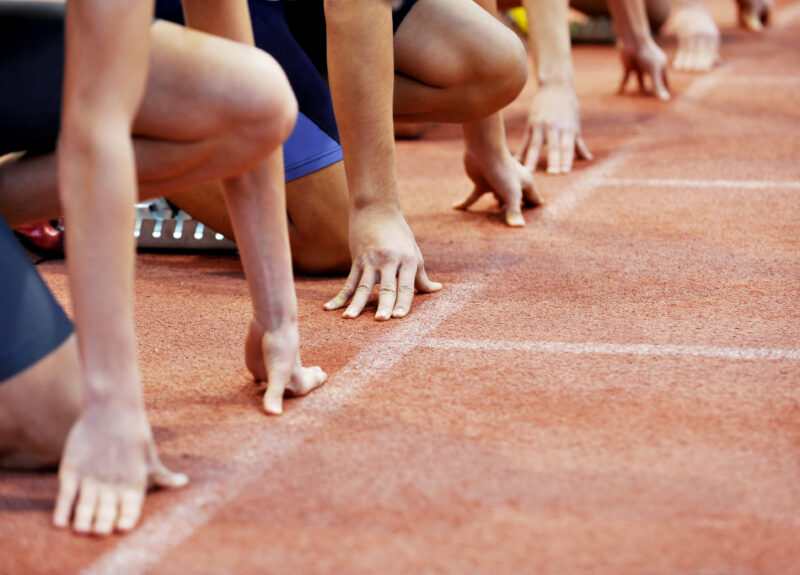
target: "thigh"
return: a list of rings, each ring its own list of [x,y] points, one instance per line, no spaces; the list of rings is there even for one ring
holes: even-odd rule
[[[447,87],[461,85],[468,82],[477,69],[491,67],[498,58],[505,59],[510,52],[516,56],[519,49],[519,43],[514,34],[495,18],[472,0],[418,0],[396,32],[394,43],[396,72],[405,75],[430,86]]]

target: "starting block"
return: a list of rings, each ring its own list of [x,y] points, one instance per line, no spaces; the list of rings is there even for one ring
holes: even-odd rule
[[[181,210],[174,212],[164,200],[136,204],[136,219],[134,231],[134,235],[137,241],[137,248],[141,250],[192,251],[198,250],[205,251],[236,252],[236,244],[232,241],[196,220]]]

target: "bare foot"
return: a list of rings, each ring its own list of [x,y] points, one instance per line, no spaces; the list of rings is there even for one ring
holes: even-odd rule
[[[678,4],[672,18],[670,27],[675,31],[678,39],[678,50],[672,64],[676,70],[688,72],[705,72],[713,68],[720,60],[719,53],[720,33],[703,1],[689,4]]]
[[[253,318],[250,323],[245,344],[245,357],[246,365],[256,381],[267,381],[268,385],[264,398],[264,408],[267,413],[279,415],[283,412],[282,405],[283,397],[304,396],[327,381],[327,374],[318,366],[307,368],[302,366],[299,355],[299,337],[296,324],[281,327],[269,333],[257,319]]]

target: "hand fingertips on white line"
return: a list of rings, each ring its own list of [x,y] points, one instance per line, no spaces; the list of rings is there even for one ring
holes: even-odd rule
[[[84,479],[81,484],[78,500],[75,510],[75,517],[73,525],[75,531],[82,533],[89,532],[92,526],[92,522],[97,506],[97,499],[98,495],[96,482],[90,479]]]
[[[53,523],[55,527],[64,528],[68,526],[72,511],[78,491],[78,479],[73,473],[61,473],[59,490],[53,515]]]
[[[126,532],[132,530],[137,524],[139,519],[144,498],[143,491],[132,488],[127,488],[123,490],[120,499],[120,513],[116,525],[116,529],[122,532]]]

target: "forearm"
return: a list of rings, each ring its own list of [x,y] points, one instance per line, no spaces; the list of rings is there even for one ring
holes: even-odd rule
[[[571,56],[571,48],[568,23],[568,0],[524,0],[524,5],[526,10],[529,30],[529,41],[537,79],[540,86],[559,84],[572,86],[574,82],[574,73]]]
[[[644,0],[608,0],[608,5],[618,37],[623,43],[631,47],[640,46],[652,39],[652,35],[650,31]]]
[[[503,121],[502,114],[498,112],[480,121],[462,125],[465,148],[466,152],[484,157],[499,157],[507,151],[507,146]]]
[[[67,9],[66,70],[64,88],[62,122],[58,148],[59,188],[61,202],[70,232],[67,236],[68,268],[82,362],[85,374],[87,403],[116,402],[138,408],[142,406],[133,329],[134,213],[132,206],[136,198],[136,172],[130,129],[144,90],[149,56],[149,30],[153,6],[147,2],[120,2],[110,6],[102,0],[72,0]]]
[[[119,402],[130,407],[142,407],[137,367],[133,320],[134,240],[133,236],[135,192],[135,169],[132,150],[124,132],[86,139],[68,132],[61,135],[59,146],[59,184],[65,219],[70,230],[66,238],[71,293],[83,367],[85,372],[87,404],[111,402]]]
[[[339,128],[350,195],[351,207],[382,206],[392,209],[399,209],[393,130],[393,97],[394,69],[392,39],[391,6],[387,0],[325,0],[326,9],[329,80],[334,108]]]
[[[297,321],[297,308],[293,280],[284,190],[282,153],[280,149],[245,175],[225,180],[225,199],[238,244],[241,260],[253,299],[254,315],[264,328],[271,331]]]

